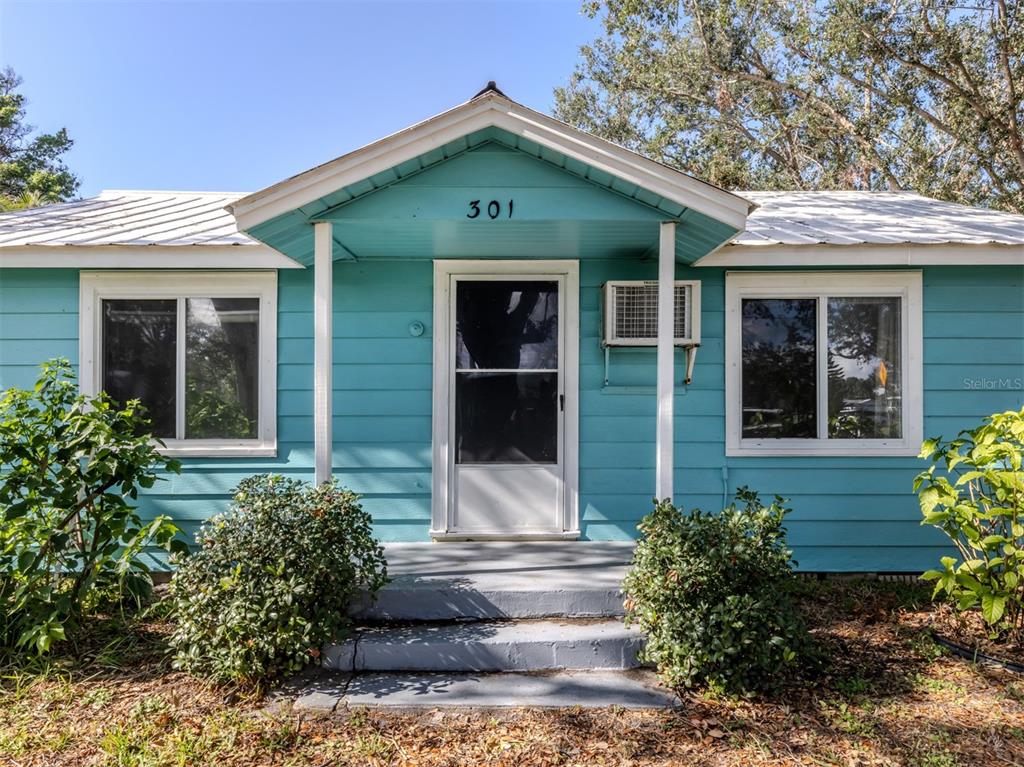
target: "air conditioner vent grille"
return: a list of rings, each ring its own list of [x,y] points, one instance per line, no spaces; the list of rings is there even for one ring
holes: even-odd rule
[[[605,325],[605,343],[609,345],[655,345],[657,337],[657,283],[637,281],[607,282],[605,301],[606,320]],[[699,282],[680,281],[675,284],[675,307],[674,326],[675,344],[699,343],[698,322],[694,323],[694,314],[699,311]]]

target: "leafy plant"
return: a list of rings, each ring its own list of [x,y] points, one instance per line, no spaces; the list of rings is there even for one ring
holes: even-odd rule
[[[745,694],[777,687],[801,662],[812,660],[810,639],[799,615],[792,594],[791,552],[787,547],[783,522],[788,511],[779,497],[767,508],[753,491],[741,487],[735,496],[744,506],[731,505],[716,515],[697,510],[687,514],[664,500],[640,523],[641,537],[625,581],[627,624],[638,624],[648,638],[643,659],[656,665],[662,680],[673,689],[688,688],[702,683],[727,692]]]
[[[936,527],[945,533],[955,545],[960,557],[947,556],[941,559],[941,569],[926,571],[922,577],[935,583],[934,596],[943,595],[953,601],[958,609],[965,610],[980,606],[982,617],[993,633],[1019,642],[1024,640],[1024,474],[1021,469],[1024,456],[1024,413],[1024,409],[991,415],[977,429],[961,432],[957,439],[947,442],[937,438],[923,442],[920,457],[933,461],[933,466],[916,477],[914,487],[919,496],[923,524]]]
[[[207,521],[197,536],[198,550],[182,561],[171,581],[171,592],[176,626],[171,639],[177,667],[219,682],[247,683],[298,670],[316,658],[323,643],[342,638],[350,623],[346,613],[349,604],[362,588],[374,592],[386,583],[386,566],[382,548],[372,537],[370,516],[360,507],[357,496],[331,482],[315,487],[297,480],[268,475],[247,478],[238,485],[231,508]]]
[[[174,537],[179,530],[164,515],[143,523],[131,501],[137,498],[139,489],[153,486],[158,468],[178,472],[178,462],[163,459],[144,430],[148,422],[137,400],[120,405],[104,394],[89,398],[78,393],[69,361],[55,360],[43,365],[40,377],[33,390],[8,389],[0,399],[0,637],[0,645],[45,653],[55,641],[65,639],[100,593],[113,588],[115,592],[142,595],[152,587],[148,569],[139,556],[147,546],[156,545],[172,551],[185,545]]]

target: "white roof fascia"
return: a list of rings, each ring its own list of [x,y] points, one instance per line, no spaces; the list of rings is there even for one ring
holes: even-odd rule
[[[62,268],[159,269],[298,269],[305,268],[302,264],[265,245],[173,245],[169,246],[153,245],[120,246],[114,245],[85,246],[67,245],[41,246],[28,245],[0,248],[0,268]]]
[[[589,165],[740,230],[745,227],[747,213],[756,206],[749,201],[532,110],[493,93],[488,93],[369,145],[241,199],[226,207],[235,215],[240,230],[246,230],[458,139],[473,132],[491,127],[497,127]]]
[[[817,267],[840,266],[917,266],[940,265],[1024,265],[1024,245],[976,244],[934,244],[884,245],[867,243],[842,245],[757,245],[729,244],[697,260],[692,266],[699,267]]]

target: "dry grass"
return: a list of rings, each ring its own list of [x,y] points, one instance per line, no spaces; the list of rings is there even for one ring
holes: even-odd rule
[[[0,689],[0,764],[21,765],[512,765],[519,767],[538,765],[915,765],[926,767],[1024,764],[1024,678],[949,658],[927,636],[930,613],[919,590],[896,584],[830,582],[808,586],[807,613],[832,660],[826,675],[773,700],[740,701],[688,695],[680,712],[584,710],[391,714],[359,709],[331,719],[302,721],[288,714],[268,715],[265,701],[213,688],[168,669],[160,635],[167,628],[156,618],[126,623],[113,618],[76,651],[44,668],[6,667]]]

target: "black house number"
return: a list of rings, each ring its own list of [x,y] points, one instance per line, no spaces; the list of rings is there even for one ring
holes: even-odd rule
[[[485,211],[488,218],[492,220],[499,218],[502,214],[502,203],[497,200],[491,200],[486,203],[486,209],[481,209],[481,200],[473,200],[469,202],[469,213],[465,216],[470,219],[476,219]],[[511,219],[513,215],[514,199],[509,199],[507,205],[507,218]]]

